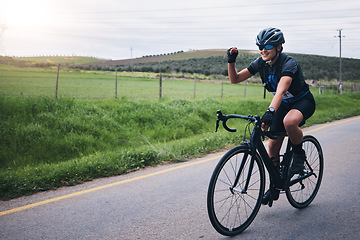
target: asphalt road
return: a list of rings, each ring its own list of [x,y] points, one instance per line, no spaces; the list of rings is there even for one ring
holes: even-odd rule
[[[55,191],[51,191],[0,203],[0,239],[132,239],[228,239],[215,231],[209,221],[206,208],[206,196],[209,179],[218,160],[224,152],[221,152],[188,162],[149,168],[125,175],[97,180],[73,187],[68,187]],[[318,125],[304,130],[305,134],[313,134],[321,143],[325,157],[325,168],[323,180],[318,195],[310,206],[302,210],[295,209],[287,201],[285,195],[281,195],[272,208],[262,206],[256,218],[246,231],[232,239],[359,239],[360,233],[360,159],[359,155],[360,129],[360,116],[328,124]]]

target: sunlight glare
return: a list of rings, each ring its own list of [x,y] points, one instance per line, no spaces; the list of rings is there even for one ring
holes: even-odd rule
[[[7,1],[4,6],[2,6],[3,21],[9,26],[31,28],[40,28],[45,26],[49,24],[51,20],[51,14],[50,1],[36,0],[30,1],[32,0],[14,0],[10,1]]]

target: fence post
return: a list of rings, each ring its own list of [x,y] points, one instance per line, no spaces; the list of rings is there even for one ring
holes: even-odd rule
[[[195,74],[194,79],[194,92],[193,97],[195,100],[196,94],[196,84],[197,78]]]
[[[115,98],[117,98],[117,70],[116,68],[115,77]]]
[[[56,100],[58,97],[58,88],[59,74],[60,64],[58,64],[57,73],[56,85],[55,96]]]
[[[159,98],[162,98],[162,75],[160,72],[159,83]]]
[[[247,81],[246,79],[244,86],[244,101],[246,98],[246,91]]]
[[[221,101],[223,98],[223,90],[224,86],[223,88],[224,84],[224,79],[222,79],[221,90]]]

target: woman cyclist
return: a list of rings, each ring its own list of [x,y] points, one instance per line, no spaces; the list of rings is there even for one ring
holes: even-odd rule
[[[227,51],[228,63],[228,72],[231,83],[238,83],[244,81],[259,72],[263,84],[266,89],[274,95],[269,107],[262,118],[262,127],[265,132],[270,128],[271,131],[286,131],[293,145],[294,152],[293,159],[293,163],[290,169],[292,174],[300,173],[304,170],[305,153],[302,147],[303,133],[300,127],[315,111],[315,102],[313,96],[309,90],[309,86],[306,83],[299,64],[290,56],[282,52],[285,41],[284,36],[281,30],[276,28],[266,28],[257,35],[256,44],[259,48],[261,56],[251,63],[251,65],[237,73],[235,63],[238,52],[237,48],[231,48]],[[273,162],[275,169],[279,170],[279,156],[280,150],[284,137],[280,137],[274,140],[269,139],[269,155]],[[267,205],[270,199],[277,200],[279,197],[279,190],[271,191],[269,189],[264,195],[262,203]]]

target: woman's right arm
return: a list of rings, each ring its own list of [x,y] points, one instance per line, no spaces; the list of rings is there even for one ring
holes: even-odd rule
[[[244,69],[239,72],[236,71],[235,63],[228,63],[228,72],[231,84],[232,83],[237,83],[242,82],[251,77],[252,75],[247,68]]]
[[[238,51],[236,47],[229,49],[227,53],[228,55],[228,72],[231,83],[238,83],[244,81],[252,76],[252,75],[247,68],[246,70],[246,68],[239,72],[236,71],[235,62],[236,56],[238,55]]]

